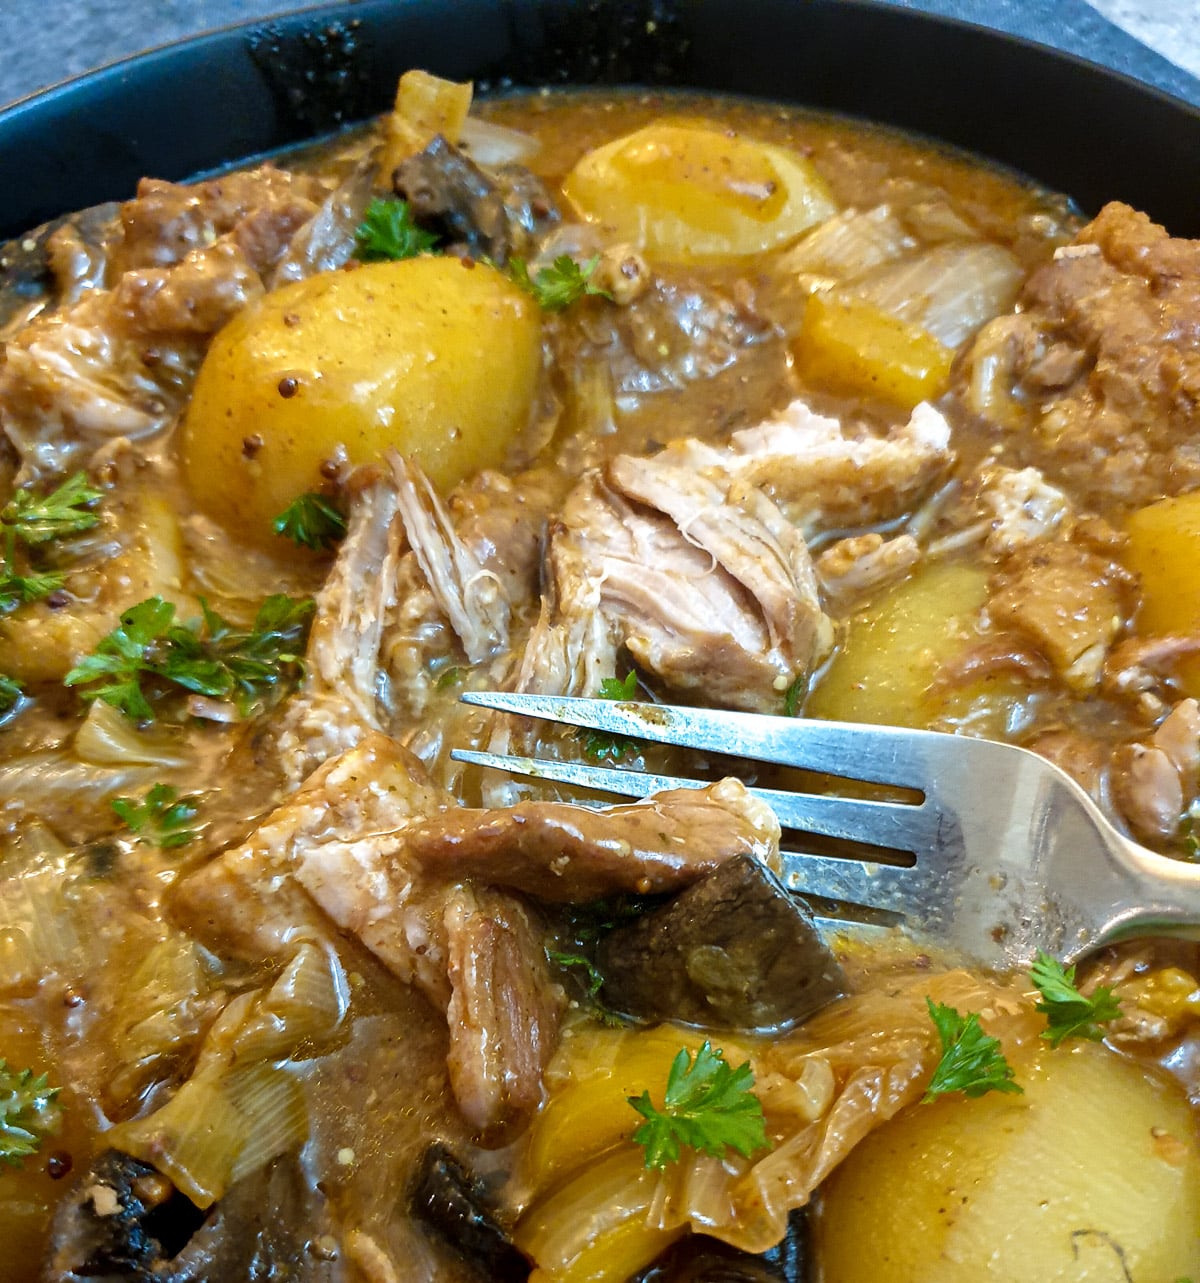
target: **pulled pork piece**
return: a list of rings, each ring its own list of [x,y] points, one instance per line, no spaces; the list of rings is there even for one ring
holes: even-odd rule
[[[1195,432],[1196,405],[1200,400],[1200,241],[1173,239],[1145,216],[1120,203],[1111,203],[1045,266],[1031,275],[1018,301],[1019,313],[991,322],[979,335],[966,361],[967,401],[972,409],[1026,436],[1031,418],[1052,470],[1084,503],[1139,505],[1200,487],[1200,451]]]
[[[403,159],[393,171],[393,186],[397,195],[407,200],[418,223],[438,230],[451,241],[450,250],[488,258],[503,267],[512,256],[526,257],[539,238],[559,217],[554,200],[541,180],[523,167],[508,164],[488,173],[440,134],[422,151]]]
[[[1194,698],[1180,701],[1156,729],[1148,742],[1120,746],[1113,755],[1112,789],[1114,803],[1139,839],[1157,844],[1177,836],[1192,803],[1196,800],[1200,768],[1200,706]]]
[[[879,533],[869,533],[839,540],[821,553],[814,564],[817,577],[826,598],[841,611],[847,611],[858,601],[904,578],[920,559],[922,550],[913,535],[903,534],[887,540]]]
[[[614,661],[617,644],[624,644],[637,661],[672,688],[701,694],[713,703],[756,711],[777,712],[788,687],[811,669],[832,643],[831,626],[819,606],[814,575],[805,543],[770,501],[751,486],[735,492],[727,478],[702,475],[677,454],[665,452],[651,460],[623,456],[611,461],[605,477],[587,477],[568,500],[552,538],[550,558],[557,594],[556,625],[532,638],[523,671],[591,676],[598,664],[560,662],[564,637],[594,637],[596,606],[608,625],[596,639],[605,662]]]
[[[543,901],[557,903],[581,902],[621,893],[649,895],[681,889],[736,855],[745,854],[773,867],[778,865],[779,824],[771,808],[754,798],[740,781],[729,778],[703,788],[667,790],[639,802],[595,809],[562,802],[528,801],[503,810],[452,809],[415,823],[404,835],[405,857],[429,878],[463,877],[524,892]]]
[[[183,880],[175,892],[174,913],[189,929],[230,953],[254,960],[281,955],[299,935],[318,940],[327,935],[326,917],[359,939],[395,976],[414,986],[451,1015],[451,1082],[464,1115],[480,1132],[498,1139],[540,1100],[541,1071],[552,1051],[564,994],[549,975],[539,914],[513,891],[556,902],[678,889],[739,853],[777,865],[779,828],[773,813],[734,780],[598,811],[562,803],[530,803],[505,813],[458,809],[451,795],[431,784],[417,758],[383,735],[373,734],[321,769],[244,843]]]
[[[295,785],[322,761],[356,744],[367,731],[396,732],[424,711],[434,684],[433,660],[453,660],[456,645],[473,665],[503,656],[507,646],[510,615],[509,587],[521,601],[531,589],[544,508],[556,490],[535,484],[524,497],[509,483],[493,482],[490,499],[477,479],[454,517],[419,468],[393,454],[383,475],[367,469],[350,484],[353,494],[347,532],[328,580],[319,594],[306,657],[310,680],[286,708],[278,746],[287,776]]]
[[[292,233],[314,213],[321,185],[266,167],[192,188],[146,180],[139,198],[121,209],[125,240],[114,249],[112,289],[84,290],[75,304],[40,316],[7,342],[0,371],[0,423],[22,459],[21,482],[77,467],[93,449],[117,437],[142,438],[162,428],[180,411],[210,338],[237,312],[265,292],[262,276],[280,254]]]
[[[1003,561],[990,582],[986,614],[993,626],[1026,640],[1048,659],[1061,678],[1074,690],[1087,691],[1098,687],[1108,651],[1121,632],[1132,605],[1130,576],[1115,562],[1073,541],[1041,541],[1019,547]]]
[[[869,525],[899,518],[924,496],[952,462],[949,425],[937,410],[923,403],[915,407],[907,424],[883,438],[865,433],[850,436],[840,421],[817,414],[804,402],[797,399],[771,420],[733,434],[730,448],[720,452],[722,466],[741,481],[760,487],[807,536],[820,529]]]
[[[465,1119],[480,1132],[516,1120],[528,1120],[542,1102],[542,1071],[555,1050],[564,999],[563,989],[551,979],[544,952],[545,929],[537,915],[517,898],[487,887],[456,886],[450,891],[443,916],[451,997],[446,1011],[450,1038],[447,1065],[454,1094]]]

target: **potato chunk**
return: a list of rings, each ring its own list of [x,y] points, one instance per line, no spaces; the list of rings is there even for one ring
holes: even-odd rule
[[[661,261],[684,262],[751,255],[782,245],[837,211],[824,180],[807,159],[786,149],[727,134],[685,119],[656,123],[586,153],[564,181],[564,192],[583,216]]]
[[[862,1142],[826,1186],[821,1225],[822,1278],[828,1283],[958,1283],[965,1279],[1029,1283],[1137,1280],[1168,1283],[1200,1272],[1200,1148],[1184,1094],[1109,1050],[1089,1043],[1056,1050],[1043,1048],[1015,1068],[1026,1095],[952,1098],[912,1108]]]
[[[1142,599],[1136,622],[1137,631],[1143,635],[1192,634],[1200,627],[1200,491],[1175,498],[1169,498],[1140,509],[1129,518],[1125,564],[1139,576]],[[1192,659],[1181,662],[1179,670],[1185,692],[1194,697],[1200,696],[1200,660]]]
[[[427,256],[316,276],[278,289],[245,311],[219,333],[201,369],[184,428],[183,453],[187,478],[199,505],[227,526],[260,543],[272,541],[271,520],[299,494],[321,488],[324,463],[359,465],[378,459],[390,446],[419,463],[439,488],[447,489],[474,471],[501,463],[512,440],[527,425],[541,364],[540,323],[535,303],[495,269],[450,258]]]
[[[883,400],[910,411],[919,401],[933,401],[946,390],[954,352],[919,326],[890,315],[865,300],[817,293],[808,303],[802,328],[792,347],[802,378],[818,387]]]

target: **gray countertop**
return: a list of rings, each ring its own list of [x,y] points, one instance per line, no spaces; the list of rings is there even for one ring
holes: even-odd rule
[[[0,105],[71,76],[142,50],[222,25],[312,7],[314,0],[101,0],[0,0]],[[1110,66],[1200,106],[1200,0],[1033,0],[889,0],[901,6],[949,15],[1037,40]]]

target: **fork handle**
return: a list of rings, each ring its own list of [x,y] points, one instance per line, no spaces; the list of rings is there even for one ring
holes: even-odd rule
[[[1113,845],[1120,844],[1120,850],[1115,853],[1127,872],[1129,881],[1123,902],[1115,905],[1093,944],[1100,945],[1134,937],[1160,936],[1200,941],[1200,865],[1154,853],[1136,843],[1113,834]]]

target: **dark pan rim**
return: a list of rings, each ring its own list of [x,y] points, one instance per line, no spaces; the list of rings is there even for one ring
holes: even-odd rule
[[[662,84],[787,101],[897,127],[971,151],[1069,193],[1087,211],[1114,197],[1145,209],[1180,235],[1200,235],[1200,109],[1124,74],[1031,41],[967,22],[868,0],[363,0],[355,5],[329,4],[227,27],[142,53],[28,96],[0,112],[0,240],[76,208],[129,196],[143,173],[177,180],[286,146],[387,109],[399,70],[411,65],[490,84],[623,83]]]

